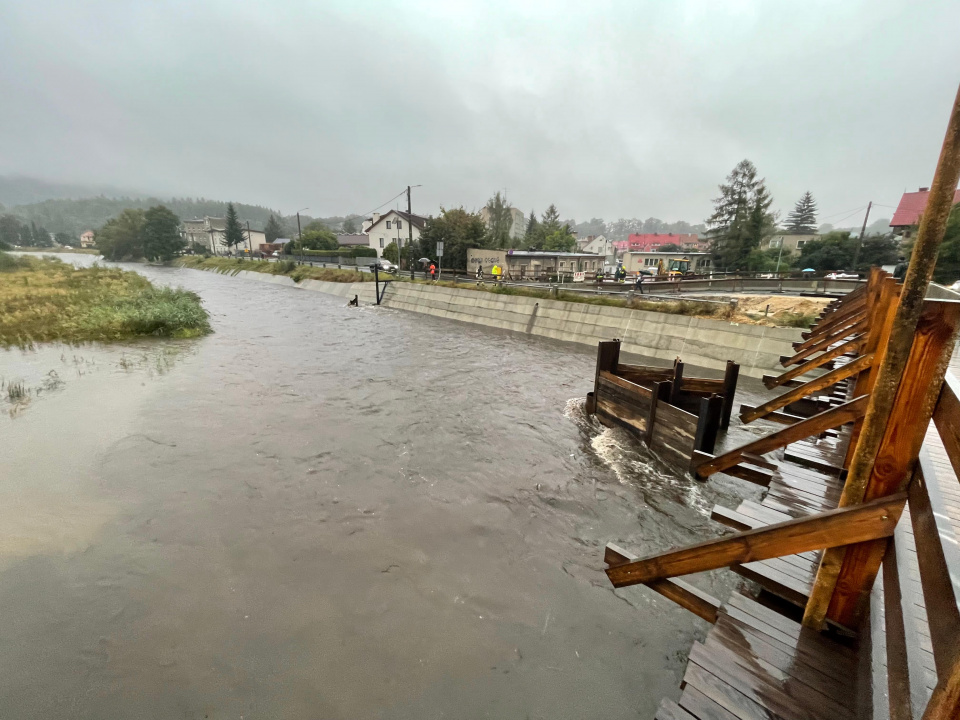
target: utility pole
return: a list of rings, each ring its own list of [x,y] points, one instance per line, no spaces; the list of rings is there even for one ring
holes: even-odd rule
[[[412,216],[411,193],[411,186],[407,185],[408,223],[408,261],[410,269],[410,276],[411,280],[414,280],[414,267],[412,255]]]
[[[872,205],[872,200],[868,204],[855,252],[853,262],[852,272],[857,273],[857,266],[867,223]]]
[[[247,223],[247,238],[248,250],[251,261],[253,258],[252,243],[252,239],[249,220],[248,219]]]
[[[302,235],[300,219],[300,214],[298,210],[297,215],[298,232],[298,236],[299,254],[301,258],[302,263],[303,248],[302,243]]]

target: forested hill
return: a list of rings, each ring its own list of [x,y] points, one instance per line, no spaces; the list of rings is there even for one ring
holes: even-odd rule
[[[28,223],[32,221],[51,232],[65,232],[75,236],[87,230],[97,230],[108,220],[128,208],[148,208],[162,203],[182,219],[208,216],[225,217],[227,203],[208,199],[179,198],[165,199],[138,197],[107,198],[102,196],[82,199],[55,199],[7,208],[8,212]],[[249,221],[253,229],[262,229],[271,213],[280,216],[279,212],[265,207],[235,203],[240,220],[244,222]]]

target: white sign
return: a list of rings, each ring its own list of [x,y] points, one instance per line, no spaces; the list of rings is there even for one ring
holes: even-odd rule
[[[436,244],[436,253],[438,257],[442,257],[443,256],[444,246],[444,242],[439,240]]]
[[[573,277],[573,282],[585,282],[585,272],[574,272]]]

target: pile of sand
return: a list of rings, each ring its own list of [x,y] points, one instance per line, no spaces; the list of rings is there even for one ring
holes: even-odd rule
[[[818,298],[787,296],[779,295],[760,295],[740,296],[737,309],[739,313],[763,313],[768,305],[770,315],[782,312],[787,312],[802,315],[815,315],[820,313],[825,306],[831,302],[831,298]]]

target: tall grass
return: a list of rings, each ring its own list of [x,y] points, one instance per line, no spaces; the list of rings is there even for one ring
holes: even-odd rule
[[[252,261],[241,258],[236,259],[217,257],[190,256],[177,259],[176,264],[189,268],[214,271],[224,274],[234,275],[242,271],[246,271],[288,276],[298,283],[308,279],[345,283],[362,282],[371,282],[375,279],[372,274],[353,270],[326,268],[298,264],[293,260],[281,260],[277,262],[259,261]]]
[[[138,273],[103,267],[77,268],[53,258],[17,258],[0,253],[0,346],[27,346],[37,342],[56,341],[73,342],[118,340],[139,336],[193,337],[211,332],[208,317],[197,294],[181,289],[157,288]]]

